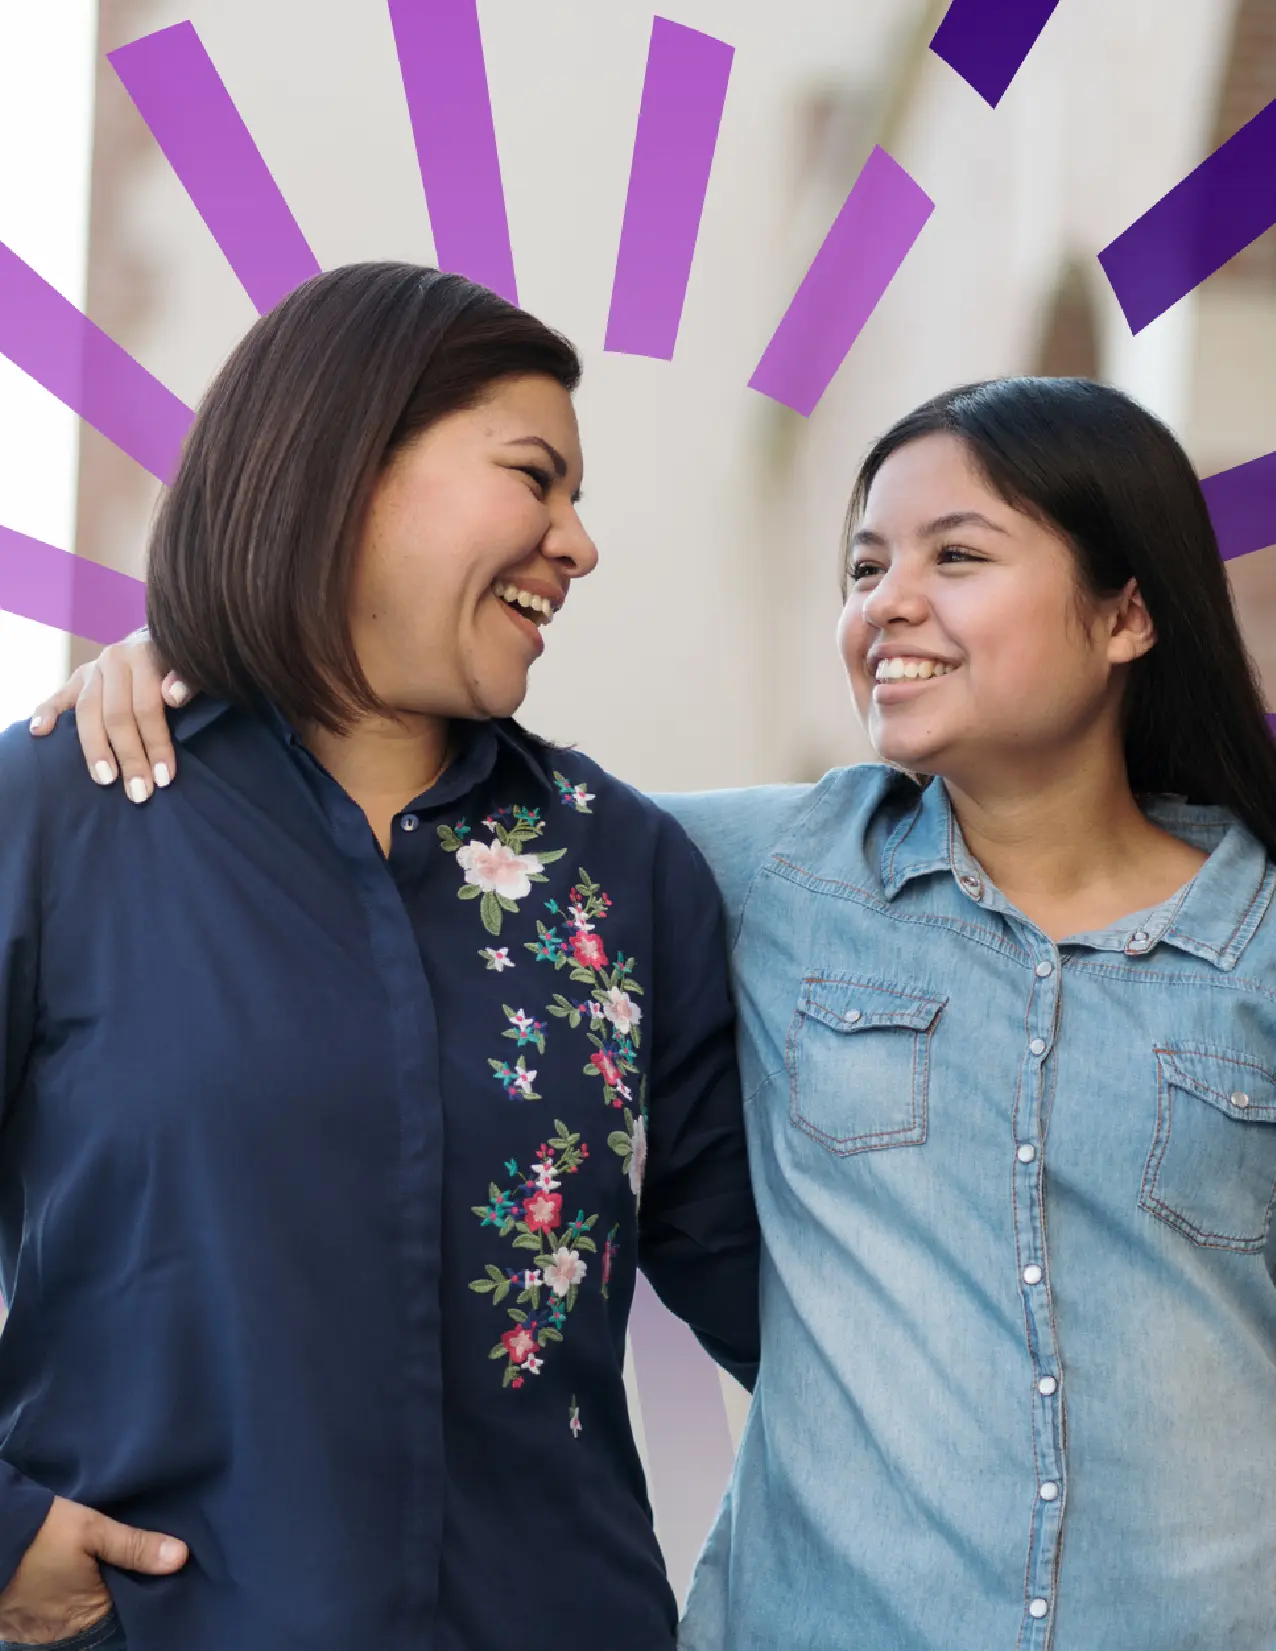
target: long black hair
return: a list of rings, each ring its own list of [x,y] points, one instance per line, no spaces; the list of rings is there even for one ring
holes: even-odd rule
[[[956,436],[999,497],[1060,533],[1073,549],[1081,585],[1095,597],[1114,595],[1135,579],[1156,630],[1156,645],[1129,667],[1124,713],[1125,760],[1132,790],[1139,795],[1170,793],[1229,808],[1276,858],[1276,746],[1268,729],[1257,674],[1241,636],[1216,538],[1199,482],[1184,450],[1165,424],[1120,391],[1086,379],[1008,378],[963,386],[932,399],[896,423],[875,443],[862,464],[853,489],[842,565],[845,588],[850,528],[862,513],[873,481],[889,457],[909,443],[935,433]]]

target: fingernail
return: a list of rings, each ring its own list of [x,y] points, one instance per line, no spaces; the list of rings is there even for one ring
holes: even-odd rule
[[[162,788],[169,785],[171,776],[167,765],[161,762],[154,765],[153,773],[156,785]]]
[[[147,799],[148,793],[144,780],[139,777],[134,777],[128,783],[128,794],[131,800],[136,804],[144,803]]]
[[[29,724],[29,728],[32,733],[38,732],[44,725],[44,719],[37,715],[32,718]]]
[[[182,1557],[182,1544],[172,1539],[165,1539],[160,1545],[158,1552],[160,1563],[168,1565],[177,1563]]]
[[[104,786],[113,783],[115,777],[113,769],[104,759],[94,764],[93,775],[97,783]]]
[[[172,684],[167,693],[171,704],[178,706],[184,703],[189,696],[189,689],[185,684],[179,681]]]

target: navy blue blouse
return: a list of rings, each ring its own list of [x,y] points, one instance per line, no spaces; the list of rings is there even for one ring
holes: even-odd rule
[[[675,1609],[656,1542],[623,1387],[624,1331],[638,1265],[719,1358],[749,1382],[757,1353],[757,1227],[748,1181],[718,893],[699,854],[669,816],[581,756],[537,742],[513,724],[467,725],[461,752],[441,781],[397,816],[387,858],[359,810],[275,715],[199,700],[171,718],[182,752],[179,782],[141,809],[90,781],[70,723],[39,743],[18,726],[0,737],[0,1281],[11,1312],[0,1339],[0,1587],[9,1577],[57,1493],[188,1542],[192,1559],[172,1578],[107,1573],[131,1651],[578,1651],[663,1651],[674,1643]]]

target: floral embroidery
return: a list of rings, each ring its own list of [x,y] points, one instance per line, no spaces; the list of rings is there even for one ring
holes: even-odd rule
[[[513,960],[509,956],[509,947],[495,948],[489,948],[480,949],[479,956],[485,959],[488,971],[500,972],[515,967]]]
[[[546,1023],[536,1020],[529,1016],[521,1009],[514,1010],[503,1004],[503,1011],[512,1024],[502,1035],[507,1038],[514,1039],[520,1048],[530,1044],[534,1045],[543,1057],[545,1050],[545,1037]]]
[[[609,1299],[609,1286],[619,1248],[616,1241],[620,1224],[616,1224],[609,1232],[605,1240],[601,1264],[601,1277],[602,1281],[601,1292],[604,1299]]]
[[[613,902],[582,868],[579,881],[571,892],[566,913],[556,900],[546,901],[546,910],[560,921],[551,928],[538,920],[538,941],[524,943],[538,961],[550,962],[556,970],[570,966],[570,979],[592,989],[589,997],[578,1002],[556,993],[548,1013],[567,1021],[574,1030],[588,1016],[588,1038],[594,1049],[584,1074],[602,1078],[605,1104],[620,1108],[633,1097],[625,1078],[639,1071],[636,1052],[640,1044],[641,1007],[633,1000],[643,992],[632,976],[633,961],[620,952],[610,961],[596,925],[607,918]]]
[[[454,854],[465,878],[459,893],[461,900],[479,899],[481,920],[488,933],[500,935],[504,913],[518,913],[518,902],[529,894],[533,883],[544,883],[543,867],[563,857],[565,850],[524,854],[525,845],[540,837],[545,827],[539,811],[517,806],[496,810],[482,822],[492,835],[490,844],[465,840],[470,830],[463,822],[455,827],[440,824],[437,835],[444,851]],[[502,967],[489,961],[489,967]]]
[[[539,1374],[545,1360],[540,1356],[551,1343],[563,1341],[562,1331],[590,1267],[584,1256],[597,1252],[590,1230],[599,1218],[580,1211],[564,1226],[561,1177],[576,1173],[588,1154],[588,1145],[555,1119],[555,1135],[538,1149],[535,1166],[520,1184],[517,1161],[506,1161],[505,1168],[516,1185],[503,1189],[491,1183],[488,1204],[472,1207],[484,1226],[497,1226],[502,1237],[513,1235],[513,1248],[535,1252],[531,1267],[503,1270],[490,1262],[485,1268],[486,1277],[469,1283],[473,1292],[489,1295],[496,1306],[517,1288],[517,1306],[506,1308],[512,1327],[501,1334],[489,1357],[506,1360],[502,1386],[522,1387],[526,1376]]]
[[[553,771],[553,779],[558,789],[561,801],[567,806],[572,807],[580,814],[588,814],[592,812],[588,806],[594,799],[594,794],[588,793],[584,782],[574,784],[557,771]]]
[[[502,1083],[509,1099],[540,1100],[540,1096],[532,1087],[537,1074],[536,1069],[526,1069],[525,1056],[519,1055],[515,1067],[511,1068],[507,1063],[489,1058],[489,1063],[497,1080]]]
[[[644,1080],[640,1110],[636,1116],[625,1106],[623,1113],[625,1129],[612,1132],[608,1138],[608,1146],[622,1158],[622,1170],[628,1177],[631,1189],[636,1200],[640,1200],[647,1159],[647,1127]]]
[[[582,1431],[582,1426],[576,1397],[573,1393],[570,1401],[569,1420],[569,1427],[574,1437],[579,1438]]]

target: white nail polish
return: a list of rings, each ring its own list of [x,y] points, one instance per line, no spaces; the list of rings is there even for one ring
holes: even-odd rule
[[[115,776],[111,766],[103,760],[94,764],[93,773],[94,778],[99,785],[107,786],[113,783]]]
[[[131,800],[136,804],[144,803],[147,799],[147,789],[144,781],[139,777],[135,777],[128,782],[128,793]]]
[[[32,733],[37,732],[44,724],[44,719],[37,715],[32,718],[29,724],[29,728]]]
[[[167,787],[172,779],[167,765],[161,762],[154,765],[153,773],[156,785],[161,788]]]
[[[183,682],[175,682],[168,691],[169,702],[175,706],[181,706],[189,696],[189,689]]]

